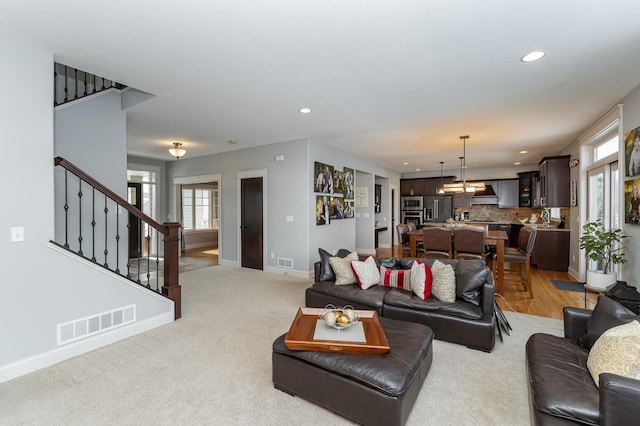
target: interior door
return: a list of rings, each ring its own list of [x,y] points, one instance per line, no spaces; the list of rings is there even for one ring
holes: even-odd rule
[[[133,215],[129,213],[129,259],[134,258],[141,257],[142,253],[141,249],[142,241],[141,228],[139,220]],[[128,182],[128,202],[141,210],[142,208],[142,184],[138,183]]]
[[[241,267],[263,270],[263,177],[256,177],[254,178],[246,178],[241,180],[241,210],[240,214],[241,252]]]

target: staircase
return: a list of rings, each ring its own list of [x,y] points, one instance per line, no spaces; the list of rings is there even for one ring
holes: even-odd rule
[[[160,224],[64,158],[56,157],[53,164],[63,170],[61,174],[56,174],[56,191],[57,197],[63,198],[56,216],[61,223],[56,229],[61,228],[53,243],[76,255],[84,258],[118,275],[174,301],[175,320],[181,317],[181,288],[178,283],[179,261],[179,232],[181,224],[173,222]],[[139,238],[130,238],[131,229],[139,230],[134,232]]]

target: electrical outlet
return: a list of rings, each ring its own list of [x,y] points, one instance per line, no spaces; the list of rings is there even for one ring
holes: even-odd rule
[[[24,227],[11,227],[11,242],[20,242],[24,241]]]

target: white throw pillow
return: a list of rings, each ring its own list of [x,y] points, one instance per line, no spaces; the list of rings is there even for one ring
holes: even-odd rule
[[[431,267],[432,277],[432,293],[435,297],[444,302],[455,302],[456,296],[456,286],[455,273],[452,266],[436,260]]]
[[[359,259],[357,252],[353,252],[343,258],[337,257],[331,257],[329,261],[334,272],[336,276],[335,285],[343,285],[352,284],[356,283],[356,278],[351,267],[351,261]]]
[[[628,375],[640,367],[640,323],[636,320],[629,323],[614,327],[608,330],[598,338],[590,350],[587,362],[587,366],[596,385],[599,387],[599,375],[606,372],[624,376]]]
[[[432,291],[432,275],[431,268],[426,264],[417,260],[412,264],[410,277],[411,285],[411,289],[416,296],[425,301],[430,295]]]
[[[353,260],[350,263],[357,281],[361,289],[367,289],[380,283],[380,274],[377,266],[372,256],[368,256],[365,261]]]

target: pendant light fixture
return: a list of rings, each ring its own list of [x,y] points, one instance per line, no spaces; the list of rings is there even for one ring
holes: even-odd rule
[[[444,162],[442,161],[440,161],[441,169],[441,183],[440,187],[438,191],[438,194],[443,194],[445,193],[444,189],[443,178],[443,166]]]
[[[452,192],[457,193],[464,192],[473,194],[477,191],[484,191],[485,187],[484,183],[467,183],[465,178],[466,160],[466,141],[469,137],[468,135],[460,136],[463,141],[463,156],[459,157],[461,164],[461,177],[463,181],[449,184],[444,184],[444,192]]]
[[[169,149],[170,154],[178,159],[180,158],[186,154],[186,150],[182,147],[182,143],[178,142],[173,142],[173,148]]]

